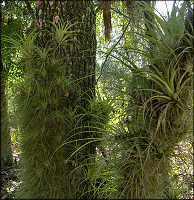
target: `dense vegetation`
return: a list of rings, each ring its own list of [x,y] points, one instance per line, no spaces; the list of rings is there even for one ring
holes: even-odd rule
[[[82,11],[72,3],[73,12],[63,5],[67,12],[65,16],[61,14],[56,16],[62,20],[56,21],[45,21],[45,27],[35,27],[34,22],[41,19],[41,14],[37,19],[37,14],[46,5],[40,4],[38,9],[36,2],[4,1],[2,5],[2,63],[3,69],[1,77],[4,83],[1,87],[4,97],[1,106],[3,132],[7,135],[6,140],[2,137],[2,148],[7,148],[3,154],[2,179],[4,186],[3,199],[8,198],[50,198],[54,199],[77,198],[89,199],[93,198],[122,199],[168,199],[193,198],[193,171],[192,162],[193,156],[192,141],[193,107],[192,92],[193,50],[193,8],[190,1],[186,1],[179,4],[174,3],[171,12],[166,16],[162,16],[155,8],[155,2],[133,1],[117,1],[113,3],[109,1],[97,1],[83,4]],[[6,162],[10,155],[10,143],[12,143],[14,162]],[[96,70],[93,67],[96,55]],[[57,9],[56,3],[49,4]],[[91,14],[91,10],[96,10],[95,15]],[[97,41],[97,49],[95,42],[95,30]],[[11,142],[10,138],[9,127],[11,131]],[[47,17],[52,16],[52,11]],[[96,25],[92,25],[96,19]]]

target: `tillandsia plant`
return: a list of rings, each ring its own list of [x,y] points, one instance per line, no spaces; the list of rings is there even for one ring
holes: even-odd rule
[[[66,139],[66,135],[72,127],[72,112],[69,107],[68,93],[72,88],[72,84],[69,76],[67,76],[68,62],[55,53],[56,48],[52,42],[48,48],[38,47],[35,43],[36,38],[38,33],[30,33],[27,37],[28,38],[17,41],[10,40],[15,43],[16,47],[21,55],[23,63],[25,64],[25,76],[20,85],[20,92],[18,95],[18,108],[21,113],[21,120],[20,118],[22,135],[22,151],[21,166],[23,170],[21,174],[22,188],[19,198],[64,198],[71,193],[71,185],[68,185],[65,178],[73,166],[70,162],[65,165],[65,161],[68,157],[71,151],[68,147],[59,149],[51,161],[51,157],[56,148]],[[64,36],[66,33],[64,30]]]
[[[127,115],[129,116],[128,129],[128,133],[125,139],[122,143],[125,160],[121,162],[120,168],[126,177],[120,197],[121,198],[168,198],[169,194],[168,190],[170,186],[170,180],[169,175],[170,169],[169,160],[173,153],[174,149],[177,145],[187,134],[190,128],[187,120],[186,113],[190,113],[188,109],[190,101],[192,85],[193,41],[193,35],[187,31],[185,27],[186,9],[186,2],[184,2],[179,9],[174,3],[171,14],[167,20],[163,17],[159,16],[153,11],[145,5],[144,8],[149,15],[149,20],[143,16],[147,29],[145,34],[133,32],[141,37],[144,42],[143,46],[145,47],[146,40],[148,45],[144,50],[128,48],[129,51],[141,54],[147,61],[146,65],[139,67],[131,60],[126,57],[120,58],[116,58],[119,60],[132,71],[137,86],[132,95],[136,100],[133,107],[129,108]],[[190,22],[191,30],[194,29]]]
[[[153,13],[153,15],[157,22],[153,24],[153,27],[149,27],[149,36],[145,36],[148,40],[152,42],[148,59],[148,69],[143,69],[143,78],[152,81],[152,88],[142,88],[146,90],[150,90],[151,96],[145,99],[144,109],[145,117],[149,112],[150,123],[154,117],[157,118],[157,125],[154,129],[154,138],[160,128],[164,135],[165,136],[175,135],[181,137],[180,133],[178,130],[184,119],[182,117],[184,112],[187,112],[188,102],[188,97],[191,93],[192,64],[193,40],[193,36],[189,34],[185,28],[184,21],[184,17],[186,13],[186,2],[184,2],[179,10],[174,3],[171,14],[167,21],[163,20]],[[148,22],[146,26],[150,26]]]
[[[20,38],[20,40],[15,40],[11,38],[5,38],[14,45],[21,57],[21,61],[25,66],[25,77],[18,82],[18,94],[17,98],[18,106],[18,110],[20,113],[20,123],[22,138],[22,144],[21,148],[22,152],[21,165],[22,170],[20,178],[22,182],[22,187],[18,197],[24,199],[56,199],[75,198],[80,196],[82,192],[81,186],[77,184],[82,175],[79,169],[70,174],[85,158],[84,150],[78,155],[78,150],[86,149],[87,144],[80,149],[79,142],[84,140],[83,134],[76,130],[75,116],[79,114],[78,109],[76,105],[77,101],[73,98],[78,88],[78,84],[71,76],[70,62],[68,56],[64,56],[68,47],[77,42],[74,38],[75,32],[68,30],[74,25],[60,23],[57,25],[51,23],[51,30],[44,32],[49,40],[44,46],[39,45],[41,35],[40,32],[32,32],[24,38]],[[71,133],[74,137],[69,137]]]
[[[79,167],[82,172],[82,177],[80,177],[78,185],[84,185],[80,198],[98,198],[99,189],[98,187],[99,183],[102,186],[106,185],[105,179],[101,178],[100,174],[101,163],[98,162],[98,156],[99,152],[104,154],[104,145],[103,143],[105,139],[104,135],[106,134],[107,126],[111,116],[113,109],[112,107],[113,101],[108,98],[102,98],[97,90],[96,95],[91,97],[87,99],[88,105],[86,108],[79,106],[76,108],[79,110],[79,114],[74,115],[75,127],[76,131],[75,131],[79,138],[76,143],[77,145],[77,150],[68,158],[70,159],[75,154],[77,161],[81,163]],[[83,140],[83,135],[85,136],[85,140]],[[81,98],[77,101],[82,101]],[[84,150],[84,148],[87,144],[87,146]],[[87,154],[90,156],[85,156]]]

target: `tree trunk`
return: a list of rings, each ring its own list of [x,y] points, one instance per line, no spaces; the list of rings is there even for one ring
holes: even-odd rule
[[[51,45],[51,37],[44,30],[46,24],[49,25],[46,20],[58,21],[57,19],[65,24],[68,22],[72,24],[80,22],[70,28],[77,33],[72,38],[77,42],[68,42],[68,45],[60,51],[56,51],[57,46],[53,46],[50,54],[45,61],[41,65],[41,59],[33,58],[33,63],[31,60],[26,70],[25,85],[29,86],[22,90],[20,97],[19,108],[22,116],[21,120],[22,134],[23,138],[22,143],[22,150],[23,152],[21,160],[23,171],[21,176],[23,188],[20,194],[20,198],[47,199],[58,199],[77,198],[82,195],[85,184],[82,179],[83,177],[83,172],[79,166],[86,164],[89,157],[95,153],[95,145],[89,145],[81,146],[89,142],[85,138],[92,136],[83,132],[82,128],[76,128],[80,125],[75,120],[75,115],[81,115],[83,108],[86,109],[88,105],[87,100],[93,97],[95,85],[95,79],[94,75],[95,71],[96,38],[95,33],[95,12],[91,1],[42,1],[37,2],[36,15],[36,24],[42,31],[36,45],[47,50]],[[70,160],[69,158],[74,153]],[[78,149],[81,149],[76,153]]]
[[[145,149],[145,141],[141,140],[142,134],[141,129],[137,131],[137,136],[139,137],[138,141],[138,145],[143,148],[142,152],[146,152],[148,154],[143,154],[141,158],[138,151],[136,153],[135,150],[132,159],[134,156],[134,163],[136,164],[130,163],[128,164],[130,170],[128,170],[124,173],[124,177],[128,177],[125,187],[121,193],[121,198],[126,198],[149,199],[163,199],[168,198],[169,178],[169,163],[167,159],[166,160],[158,153],[151,151],[153,150],[148,150],[151,145],[155,147],[153,144],[150,145],[152,134],[148,135],[147,134],[151,125],[151,130],[156,130],[157,120],[155,123],[149,124],[150,119],[148,116],[146,124],[147,126],[147,131],[143,132],[143,137],[150,137],[150,141],[148,140]],[[146,29],[145,34],[151,37],[150,32],[154,30],[154,17],[153,12],[150,8],[153,2],[149,1],[145,1],[145,3],[139,2],[142,8],[145,21],[145,25]],[[136,104],[133,106],[137,107],[141,105],[143,107],[147,97],[146,98],[145,90],[139,90],[138,95],[134,95]],[[141,117],[138,119],[140,115],[141,109],[136,109],[136,114],[132,115],[131,119],[132,118],[136,119],[138,125],[138,120],[141,120]],[[151,41],[148,42],[149,47],[149,51],[153,51],[155,44]],[[133,150],[135,143],[132,146],[128,145],[128,148]],[[152,80],[152,86],[153,88],[157,85]],[[134,84],[135,91],[134,89],[134,94],[138,86]],[[136,73],[133,78],[139,78]],[[153,69],[151,64],[149,69]],[[130,137],[130,143],[132,140]],[[130,175],[134,173],[134,176]],[[123,195],[128,194],[125,196]]]
[[[75,31],[76,35],[73,37],[78,41],[79,45],[75,43],[67,47],[66,48],[63,53],[65,57],[69,60],[69,66],[67,71],[66,69],[66,75],[71,76],[72,80],[78,80],[78,85],[76,85],[76,92],[70,94],[72,100],[71,105],[74,109],[76,105],[78,99],[81,95],[83,100],[79,101],[79,105],[85,107],[87,106],[87,99],[93,95],[95,95],[95,76],[96,48],[96,40],[95,31],[96,27],[95,20],[95,11],[91,1],[49,1],[41,1],[37,3],[36,12],[36,26],[44,28],[50,26],[50,25],[46,20],[56,23],[61,22],[65,23],[70,22],[71,24],[78,23],[71,28],[70,31]],[[44,33],[41,38],[41,42],[39,45],[43,46],[48,39]]]
[[[9,166],[13,164],[13,160],[11,146],[11,141],[9,125],[9,120],[7,111],[8,107],[6,95],[5,90],[4,82],[2,79],[1,86],[1,161],[2,167],[7,166]],[[2,71],[1,70],[1,74],[2,76]],[[0,78],[4,79],[2,77]]]

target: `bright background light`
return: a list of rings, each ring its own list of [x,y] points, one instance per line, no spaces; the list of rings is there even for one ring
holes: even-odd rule
[[[168,11],[170,15],[173,5],[174,1],[156,1],[156,7],[155,7],[157,11],[161,14],[165,16],[168,16],[167,12],[168,14]],[[176,1],[176,5],[180,6],[183,2],[184,1]]]

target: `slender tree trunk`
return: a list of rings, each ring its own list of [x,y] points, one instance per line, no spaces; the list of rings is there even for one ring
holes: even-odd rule
[[[147,163],[144,172],[145,175],[142,180],[143,184],[142,185],[142,194],[143,194],[142,198],[148,198],[154,199],[152,198],[160,199],[164,199],[168,197],[168,190],[170,182],[169,181],[169,177],[168,173],[169,169],[169,161],[165,160],[159,153],[158,155],[158,159],[149,157],[151,158],[150,159]],[[148,11],[144,11],[144,15],[146,20],[150,27],[150,28],[145,24],[147,30],[146,34],[149,35],[150,29],[154,29],[153,22],[154,24],[154,18],[152,12]],[[153,43],[149,41],[149,46],[151,51],[153,51],[153,47],[154,45]],[[152,130],[156,130],[155,124],[153,123],[151,131]],[[151,1],[147,1],[146,3],[150,8],[151,4]],[[153,81],[152,83],[152,87],[155,87],[155,83]]]
[[[2,80],[3,78],[1,77],[1,162],[2,166],[8,166],[13,164],[13,160],[11,146],[11,142],[9,122],[8,113],[7,114],[8,105],[5,90],[4,80]],[[2,69],[1,71],[1,75],[2,75]],[[2,66],[2,63],[1,64]]]
[[[136,164],[134,168],[132,166],[132,172],[136,171],[133,179],[129,181],[127,186],[126,186],[122,193],[123,194],[128,192],[130,198],[147,199],[164,199],[168,197],[169,177],[168,172],[169,168],[169,164],[167,160],[166,160],[158,153],[157,157],[153,156],[153,154],[156,155],[156,153],[154,153],[150,149],[149,154],[147,161],[145,158],[138,159],[134,161]],[[151,37],[150,32],[154,28],[153,23],[154,25],[154,17],[152,12],[150,8],[152,6],[151,1],[147,1],[142,5],[140,1],[140,5],[143,7],[145,20],[146,20],[145,24],[146,30],[145,34]],[[146,99],[145,92],[140,90],[139,93],[139,97],[134,97],[139,99],[136,100],[138,106],[138,104],[143,106],[145,102],[142,100]],[[149,47],[150,51],[153,51],[154,43],[149,40]],[[156,130],[157,121],[151,124],[151,130]],[[143,147],[144,141],[139,140],[139,145]],[[130,173],[130,169],[125,175],[127,177]],[[152,87],[155,88],[155,83],[152,81]],[[138,118],[138,115],[134,114],[133,118]],[[142,134],[139,130],[139,138],[141,138]],[[150,127],[147,122],[147,131]],[[150,133],[150,141],[152,138],[152,133]],[[144,137],[147,137],[147,133],[145,133]],[[142,163],[146,165],[142,168]],[[134,75],[135,78],[138,75]],[[149,122],[149,118],[146,120]],[[147,9],[147,5],[148,7],[149,9]],[[139,112],[137,109],[137,113]],[[121,198],[123,197],[125,196],[121,196]],[[136,87],[138,86],[133,86]]]

